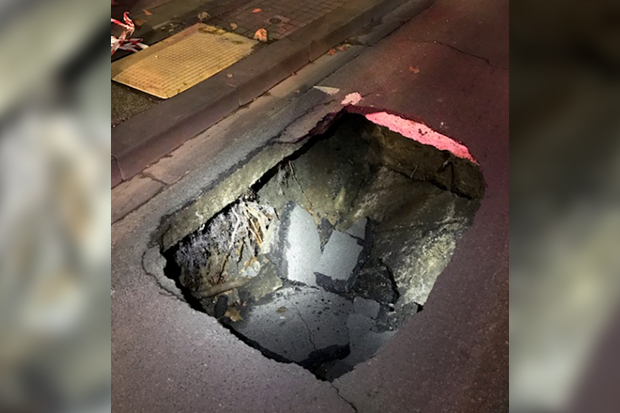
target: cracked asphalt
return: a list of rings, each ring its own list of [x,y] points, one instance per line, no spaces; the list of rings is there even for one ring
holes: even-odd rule
[[[173,295],[164,294],[152,275],[161,280],[162,261],[148,248],[162,217],[182,206],[265,141],[283,131],[279,125],[293,125],[282,136],[293,140],[301,122],[311,124],[339,106],[332,98],[314,89],[292,102],[292,110],[270,110],[281,103],[274,94],[256,104],[264,109],[260,123],[230,125],[223,138],[205,134],[203,139],[212,139],[200,152],[197,139],[179,150],[190,151],[197,166],[177,182],[157,191],[157,196],[112,226],[112,409],[116,412],[348,412],[380,413],[420,412],[457,412],[496,413],[508,410],[508,1],[478,0],[467,2],[441,0],[318,84],[340,89],[343,94],[359,92],[364,98],[359,105],[389,110],[420,121],[464,143],[479,162],[487,184],[486,194],[472,227],[458,243],[453,259],[438,280],[422,312],[410,320],[373,358],[333,383],[322,382],[298,365],[277,363],[242,343],[210,316],[195,311]],[[154,177],[168,183],[163,166],[173,169],[179,160],[174,154],[160,163]],[[317,107],[311,117],[299,117],[307,107]]]

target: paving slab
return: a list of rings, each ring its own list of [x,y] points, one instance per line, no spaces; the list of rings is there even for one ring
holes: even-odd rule
[[[285,260],[285,273],[288,279],[294,281],[303,283],[309,286],[317,286],[315,272],[317,264],[321,258],[320,240],[316,225],[311,215],[301,207],[295,204],[288,204],[287,208],[289,211],[285,219],[287,223],[283,227],[283,238],[285,243],[283,251],[283,256]]]
[[[325,246],[316,271],[335,280],[345,281],[349,279],[358,263],[359,256],[363,249],[356,239],[349,235],[338,231],[333,231],[328,242]]]

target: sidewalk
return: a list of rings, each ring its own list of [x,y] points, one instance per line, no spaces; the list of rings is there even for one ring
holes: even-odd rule
[[[249,38],[259,29],[267,29],[268,41],[257,45],[252,54],[213,76],[171,98],[163,100],[112,82],[112,186],[130,178],[183,143],[249,102],[350,37],[379,23],[383,16],[407,1],[403,0],[304,1],[300,0],[173,0],[137,1],[129,10],[138,28],[134,36],[143,38],[144,42],[151,45],[200,22]],[[432,0],[414,0],[415,14],[428,6]],[[118,5],[112,13],[123,13]]]

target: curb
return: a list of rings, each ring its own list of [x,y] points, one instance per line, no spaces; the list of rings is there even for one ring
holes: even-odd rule
[[[338,44],[357,33],[378,23],[388,13],[403,4],[408,0],[356,0],[322,17],[287,37],[268,46],[182,93],[155,106],[112,128],[112,187],[136,175],[145,168],[217,122],[240,107],[250,102],[307,64],[312,62]],[[431,4],[434,0],[414,0],[418,13]]]

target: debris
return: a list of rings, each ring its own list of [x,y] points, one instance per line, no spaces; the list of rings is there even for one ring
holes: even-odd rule
[[[268,37],[267,30],[263,28],[261,28],[256,31],[253,37],[254,39],[262,42],[266,42],[268,41]]]
[[[368,218],[364,218],[361,220],[357,221],[348,229],[345,232],[353,237],[363,240],[365,237],[366,231],[366,227],[368,222]]]
[[[243,319],[238,309],[231,307],[226,311],[225,316],[229,318],[232,322],[237,322],[243,320]]]
[[[314,86],[314,88],[325,93],[329,95],[333,95],[337,94],[340,90],[340,89],[332,87],[322,86]]]
[[[243,262],[247,260],[251,262],[252,258],[256,256],[260,250],[259,246],[263,239],[275,216],[275,211],[267,205],[260,205],[249,200],[241,200],[231,206],[228,211],[215,217],[203,231],[183,243],[175,254],[177,260],[185,270],[181,275],[182,282],[190,287],[198,297],[204,298],[213,296],[225,291],[245,285],[251,278],[244,275],[251,275],[249,271],[244,271]],[[260,268],[253,268],[258,272]]]
[[[283,236],[285,241],[283,254],[286,267],[286,273],[289,280],[303,283],[309,286],[317,286],[315,273],[315,269],[321,258],[320,238],[313,218],[305,209],[291,202],[287,207],[289,209],[288,218],[288,225],[284,226],[286,232]]]
[[[376,301],[370,299],[366,299],[358,296],[356,296],[353,301],[354,307],[355,312],[361,315],[374,319],[378,316],[380,308],[380,304]]]
[[[233,289],[241,287],[248,283],[252,278],[238,278],[231,281],[218,284],[208,288],[197,291],[199,295],[204,298],[212,297],[214,296]]]
[[[334,55],[336,52],[336,50],[334,49],[330,49],[327,54],[330,55]]]
[[[341,103],[343,105],[357,105],[363,98],[359,93],[355,92],[347,95],[345,97]]]
[[[258,8],[256,8],[252,10],[252,13],[258,13],[262,12],[262,9]]]
[[[284,306],[279,307],[276,311],[276,312],[280,313],[283,313],[287,311],[287,308]]]
[[[238,27],[238,25],[237,24],[233,22],[234,23],[230,23],[230,26],[232,30],[236,30]]]
[[[202,23],[205,19],[206,20],[212,16],[208,13],[209,12],[204,11],[200,13],[199,13],[197,17]]]
[[[396,302],[399,297],[398,291],[395,287],[395,282],[389,269],[378,260],[372,260],[365,265],[356,275],[351,285],[350,291],[355,295],[364,298],[370,299],[385,305]]]
[[[135,32],[135,24],[129,16],[128,12],[123,13],[123,22],[113,18],[111,18],[111,23],[121,27],[123,30],[120,36],[111,36],[111,56],[119,49],[134,52],[147,48],[148,48],[148,45],[142,43],[142,39],[129,37]]]
[[[415,66],[409,66],[409,71],[410,71],[415,74],[419,73],[420,71],[419,67]]]
[[[333,231],[328,243],[325,245],[323,253],[316,271],[335,280],[340,280],[344,281],[348,280],[357,264],[361,252],[363,248],[357,243],[356,239],[347,234],[337,231]]]
[[[277,268],[272,262],[267,262],[262,267],[259,275],[246,285],[241,290],[254,302],[256,302],[268,295],[279,289],[283,286],[282,280],[277,276]]]
[[[229,78],[233,78],[234,75],[230,73],[226,75],[228,79]]]
[[[152,16],[153,14],[152,12],[146,9],[143,9],[144,14],[147,16]]]

